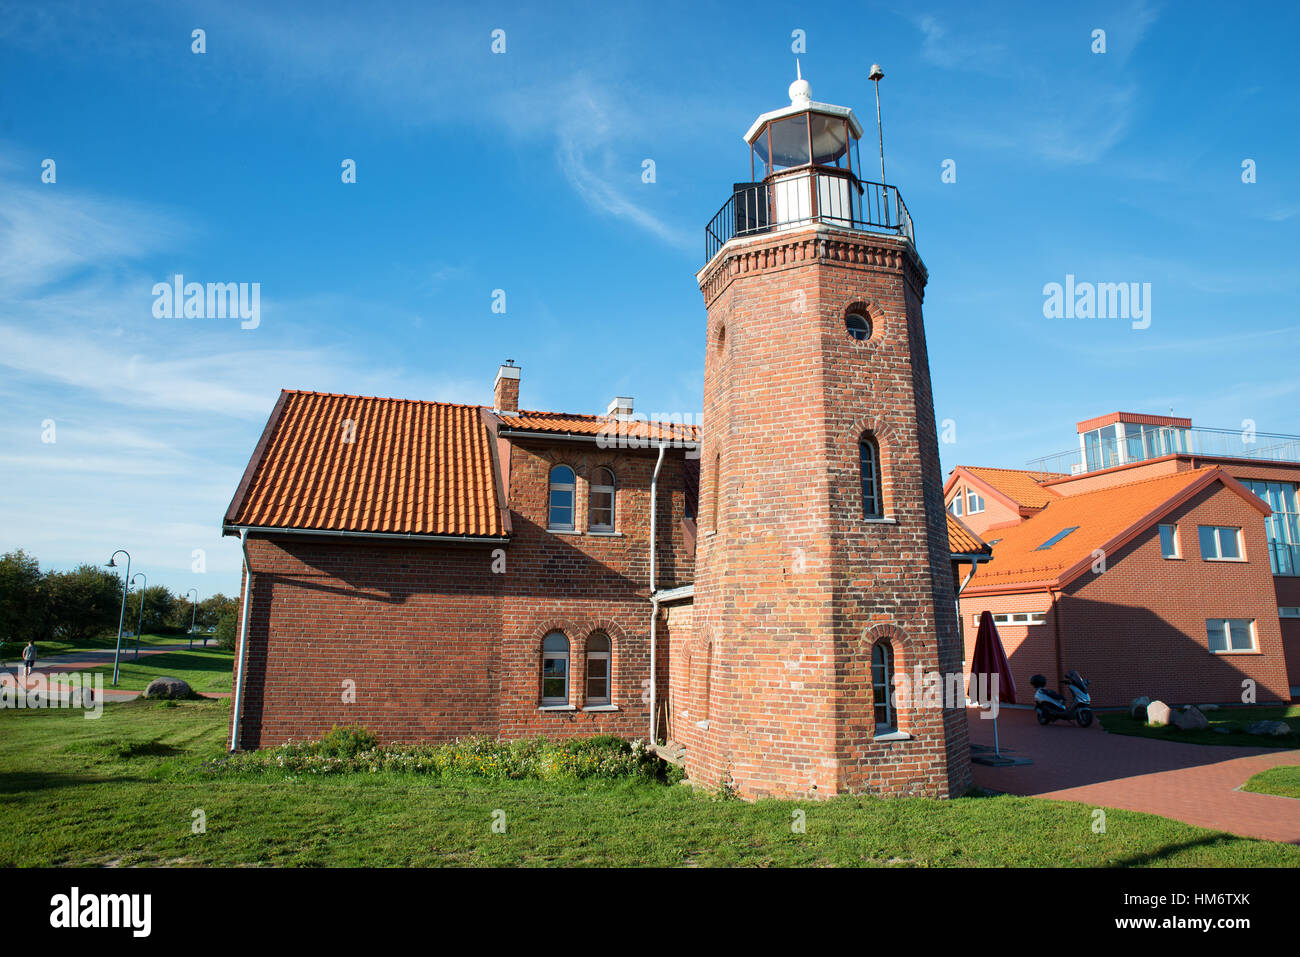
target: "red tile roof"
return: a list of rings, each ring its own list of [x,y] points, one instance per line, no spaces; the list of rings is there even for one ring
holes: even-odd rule
[[[973,532],[959,519],[946,511],[950,551],[954,555],[987,554],[989,550],[989,546]]]
[[[1044,487],[1040,483],[1055,479],[1068,478],[1063,473],[969,466],[957,466],[945,484],[945,496],[963,472],[968,478],[974,478],[996,492],[1010,504],[1027,509],[1040,509],[1061,496],[1053,490]]]
[[[625,436],[651,440],[675,440],[685,442],[699,442],[700,436],[697,426],[662,422],[648,422],[644,420],[621,421],[612,417],[535,411],[520,411],[514,414],[498,413],[503,429],[557,434]]]
[[[479,406],[284,390],[227,513],[225,525],[436,536],[505,538],[509,524],[500,505],[489,431]]]
[[[1220,481],[1266,512],[1269,507],[1218,467],[1208,467],[1151,478],[1070,496],[1056,497],[1041,511],[1017,525],[999,530],[1001,539],[994,548],[992,560],[978,568],[965,594],[975,594],[985,591],[1037,591],[1049,587],[1061,587],[1091,567],[1096,549],[1113,552],[1175,507],[1215,481]],[[1045,550],[1038,548],[1066,528],[1076,529]]]

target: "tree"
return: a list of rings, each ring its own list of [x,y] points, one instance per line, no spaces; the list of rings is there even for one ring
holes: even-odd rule
[[[107,631],[116,626],[120,605],[121,581],[110,572],[91,564],[82,564],[72,571],[46,574],[45,579],[48,596],[51,631],[58,638],[78,643]]]
[[[227,611],[223,612],[217,624],[216,640],[219,647],[231,650],[235,650],[237,635],[237,617],[233,601],[232,606]]]
[[[0,556],[0,642],[24,644],[28,641],[43,638],[48,627],[48,615],[43,578],[37,560],[20,549]]]

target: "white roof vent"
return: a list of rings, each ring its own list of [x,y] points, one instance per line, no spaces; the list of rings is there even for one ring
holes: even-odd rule
[[[616,396],[610,402],[607,409],[607,415],[621,420],[626,420],[630,419],[633,413],[633,397]]]

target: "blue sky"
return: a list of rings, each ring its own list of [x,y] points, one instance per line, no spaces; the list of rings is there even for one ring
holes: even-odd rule
[[[717,4],[467,5],[436,13],[428,4],[162,4],[0,4],[0,550],[23,546],[54,568],[128,548],[154,584],[236,592],[239,548],[219,534],[220,519],[281,387],[489,403],[495,367],[507,357],[521,364],[523,406],[596,413],[616,394],[634,395],[639,411],[694,414],[701,407],[704,307],[692,274],[703,264],[703,226],[749,170],[742,135],[757,114],[787,104],[796,29],[807,37],[801,62],[815,99],[854,107],[870,132],[861,153],[874,162],[874,109],[867,68],[881,62],[887,172],[909,205],[930,277],[925,309],[937,418],[956,425],[942,463],[1016,466],[1071,446],[1074,421],[1117,409],[1188,414],[1198,425],[1297,433],[1300,248],[1300,107],[1291,51],[1300,20],[1295,4],[1230,8],[1219,4],[840,5]],[[262,324],[154,318],[152,285],[178,273],[198,282],[260,282]],[[1151,322],[1043,318],[1043,286],[1069,274],[1086,281],[1151,283]],[[356,160],[357,183],[341,183],[342,160]],[[193,29],[206,30],[206,54],[191,53]],[[506,314],[491,312],[493,290],[506,290]],[[1106,53],[1091,53],[1093,30],[1106,30]],[[41,183],[44,159],[56,160],[56,183]],[[1258,181],[1242,183],[1243,160],[1255,160]],[[491,52],[494,29],[505,30],[506,53]],[[642,183],[644,159],[655,160],[656,182]],[[944,160],[955,161],[956,183],[941,182]],[[194,549],[205,552],[206,572],[192,571]]]

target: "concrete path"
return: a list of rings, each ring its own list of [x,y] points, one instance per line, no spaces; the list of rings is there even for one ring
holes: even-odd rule
[[[1154,813],[1203,827],[1271,840],[1300,843],[1300,800],[1238,790],[1255,773],[1280,765],[1300,765],[1300,750],[1188,744],[1104,732],[1099,721],[1087,729],[1060,723],[1040,727],[1032,710],[1002,709],[997,720],[1002,751],[1034,760],[1032,765],[1011,767],[973,766],[975,785],[996,791]],[[978,710],[967,711],[971,743],[993,745],[993,721],[980,719]]]

